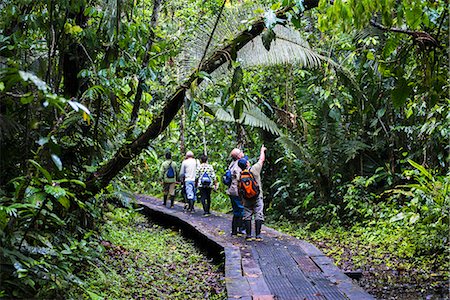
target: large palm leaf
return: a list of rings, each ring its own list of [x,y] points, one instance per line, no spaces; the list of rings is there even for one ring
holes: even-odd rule
[[[263,113],[257,106],[253,106],[249,105],[244,106],[242,113],[239,119],[234,118],[233,108],[229,107],[225,108],[217,104],[208,104],[208,106],[212,111],[217,119],[221,121],[228,122],[235,122],[244,125],[261,128],[277,135],[279,135],[280,131],[276,123]]]

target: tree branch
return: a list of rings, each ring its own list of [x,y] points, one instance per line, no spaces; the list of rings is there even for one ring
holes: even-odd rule
[[[371,25],[379,29],[384,31],[400,33],[405,34],[412,36],[415,42],[421,46],[429,46],[433,48],[440,47],[438,41],[432,36],[429,33],[421,31],[412,31],[394,27],[392,28],[387,27],[377,22],[373,19],[369,21]]]

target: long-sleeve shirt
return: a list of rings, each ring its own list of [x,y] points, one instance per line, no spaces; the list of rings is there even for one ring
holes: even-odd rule
[[[217,181],[215,172],[211,164],[203,163],[198,166],[198,167],[196,171],[196,178],[198,181],[198,187],[203,187],[201,180],[201,179],[205,172],[206,172],[211,180],[211,185],[208,187],[212,187],[215,182]]]
[[[240,177],[241,168],[238,165],[238,160],[234,160],[229,166],[229,170],[231,171],[232,179],[231,185],[230,186],[227,190],[226,192],[228,195],[235,196],[239,196],[238,189],[238,181]]]
[[[168,160],[166,160],[161,164],[160,169],[160,179],[163,180],[164,183],[172,183],[176,182],[177,178],[177,164],[170,159]],[[171,165],[173,169],[174,173],[174,177],[172,178],[168,178],[167,176],[167,172],[169,168],[169,165]]]

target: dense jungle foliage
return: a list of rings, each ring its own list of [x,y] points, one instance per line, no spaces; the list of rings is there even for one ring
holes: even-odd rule
[[[135,193],[160,194],[161,188],[157,172],[166,150],[171,150],[176,160],[181,161],[186,150],[192,150],[197,156],[206,152],[219,175],[227,168],[229,151],[238,145],[255,161],[261,144],[269,147],[263,177],[266,213],[269,221],[281,228],[330,246],[336,238],[341,239],[347,248],[357,245],[353,266],[365,269],[369,263],[363,258],[377,256],[378,263],[392,270],[418,269],[448,285],[450,148],[448,1],[340,0],[227,1],[173,0],[46,1],[7,0],[0,2],[0,258],[0,297],[31,298],[65,297],[73,289],[83,290],[86,297],[98,297],[90,285],[79,276],[108,252],[101,236],[108,201],[126,201]],[[229,205],[223,186],[212,196],[215,209],[228,211]],[[329,253],[336,254],[343,246],[338,244]]]

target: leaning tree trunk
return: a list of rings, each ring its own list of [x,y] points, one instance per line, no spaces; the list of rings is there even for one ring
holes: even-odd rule
[[[142,150],[148,146],[150,141],[158,137],[163,130],[169,125],[183,104],[186,91],[196,79],[198,83],[202,80],[196,76],[201,72],[211,73],[229,60],[229,57],[235,57],[236,52],[241,49],[249,42],[262,33],[265,27],[264,22],[262,18],[255,21],[249,29],[243,31],[221,49],[213,52],[209,58],[203,61],[200,68],[193,73],[177,90],[168,100],[159,116],[155,119],[143,133],[130,143],[126,143],[122,145],[111,159],[107,162],[97,171],[93,173],[87,178],[85,191],[79,197],[84,199],[98,193],[102,188],[106,187],[113,178],[135,157],[140,154]],[[303,4],[306,10],[318,6],[318,0],[306,0]],[[285,14],[292,9],[292,5],[280,10],[276,14],[278,18],[285,18]]]

